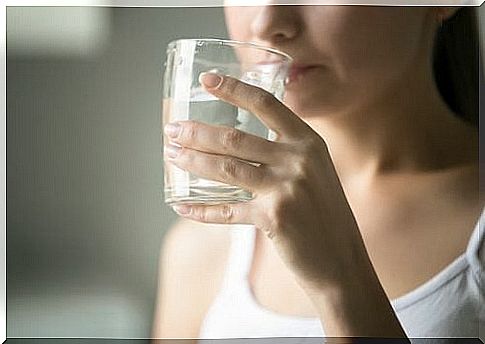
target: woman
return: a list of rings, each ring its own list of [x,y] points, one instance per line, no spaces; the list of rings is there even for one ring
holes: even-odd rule
[[[256,196],[251,202],[213,206],[197,205],[174,208],[182,217],[167,234],[162,248],[160,289],[154,323],[153,338],[208,338],[301,336],[430,337],[478,337],[479,316],[480,271],[484,263],[478,249],[483,245],[477,221],[483,209],[478,182],[478,129],[472,123],[478,111],[476,78],[476,33],[471,8],[443,7],[268,6],[260,7],[225,8],[227,26],[231,39],[255,42],[282,50],[295,58],[283,104],[265,92],[226,76],[203,74],[200,82],[218,98],[251,110],[279,135],[274,143],[241,132],[187,121],[164,128],[167,135],[183,149],[165,145],[165,158],[176,165],[201,176],[244,187]],[[471,36],[471,48],[457,46]],[[242,163],[239,159],[262,163],[259,167]]]

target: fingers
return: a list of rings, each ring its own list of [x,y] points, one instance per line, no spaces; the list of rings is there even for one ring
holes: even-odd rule
[[[180,168],[188,171],[200,177],[242,187],[247,190],[253,192],[264,187],[267,183],[270,172],[264,165],[260,166],[254,166],[250,164],[233,157],[213,154],[202,152],[184,147],[179,147],[169,144],[165,146],[165,153],[168,161],[173,163]]]
[[[251,224],[244,221],[251,219],[251,201],[248,202],[232,203],[228,203],[217,205],[212,205],[184,204],[174,205],[173,209],[180,215],[187,218],[206,223],[233,224]]]
[[[191,148],[197,150],[215,154],[229,155],[244,160],[266,164],[272,163],[281,159],[280,155],[281,149],[276,143],[231,127],[209,125],[201,122],[193,121],[179,121],[165,126],[165,133],[169,136],[171,141],[185,147]]]
[[[209,92],[221,99],[241,108],[248,110],[255,115],[269,128],[276,132],[279,138],[283,139],[287,137],[292,138],[302,137],[309,130],[307,124],[303,121],[270,93],[258,87],[253,86],[228,76],[222,76],[212,73],[202,73],[199,78],[200,81]]]

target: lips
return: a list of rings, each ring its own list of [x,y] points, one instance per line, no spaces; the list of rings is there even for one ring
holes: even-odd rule
[[[305,65],[293,64],[290,68],[288,74],[288,78],[287,83],[291,83],[294,82],[300,78],[310,70],[316,67],[315,65]]]
[[[288,71],[288,74],[286,82],[288,84],[293,83],[298,80],[309,71],[319,66],[317,65],[306,64],[296,63],[292,63]],[[261,65],[273,65],[279,63],[281,63],[281,61],[272,61],[264,60],[266,61],[261,61],[256,64]]]

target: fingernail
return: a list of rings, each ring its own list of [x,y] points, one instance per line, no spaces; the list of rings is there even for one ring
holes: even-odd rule
[[[222,82],[222,77],[214,73],[206,72],[204,72],[199,75],[199,82],[200,82],[205,86],[209,88],[215,88],[219,87]]]
[[[173,207],[174,211],[181,215],[185,215],[190,213],[190,206],[181,204],[179,205],[174,205]]]
[[[165,134],[173,138],[177,136],[180,130],[180,124],[176,122],[174,123],[169,123],[165,125],[164,130]]]
[[[167,144],[165,147],[165,153],[166,153],[168,157],[172,158],[176,158],[178,155],[181,149],[182,148],[171,144]]]

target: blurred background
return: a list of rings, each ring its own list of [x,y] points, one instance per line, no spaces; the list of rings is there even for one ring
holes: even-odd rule
[[[7,18],[7,328],[7,337],[149,337],[156,291],[159,248],[163,235],[177,216],[162,202],[163,170],[160,139],[161,70],[165,59],[165,48],[170,40],[181,37],[226,37],[222,8],[7,7]]]
[[[109,337],[148,338],[150,334],[156,291],[159,248],[164,234],[177,216],[162,202],[163,170],[160,139],[161,72],[165,58],[165,47],[170,40],[183,37],[226,37],[222,8],[133,8],[75,7],[7,7],[7,337]],[[484,5],[480,10],[481,22],[485,19]]]

